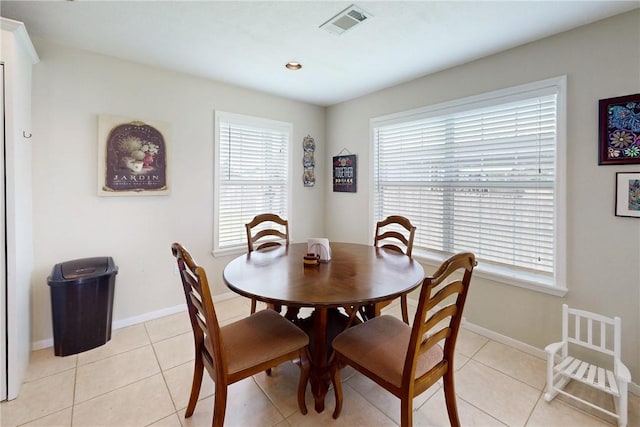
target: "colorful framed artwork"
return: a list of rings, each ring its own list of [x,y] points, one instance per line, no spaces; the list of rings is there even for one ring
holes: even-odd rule
[[[626,96],[605,99],[599,100],[599,165],[640,164],[640,93]]]
[[[357,179],[356,156],[354,153],[349,155],[339,155],[333,157],[333,192],[349,192],[353,193],[357,192]]]
[[[138,195],[143,196],[164,195],[169,194],[167,159],[167,138],[169,127],[166,123],[158,122],[145,122],[138,120],[114,116],[100,115],[98,122],[98,195],[105,196],[127,196]]]
[[[640,172],[635,173],[616,173],[616,196],[615,215],[625,217],[635,217],[640,218]]]

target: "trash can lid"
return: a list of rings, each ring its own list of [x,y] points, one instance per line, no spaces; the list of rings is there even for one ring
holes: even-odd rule
[[[64,262],[54,265],[51,274],[48,278],[48,282],[49,286],[62,286],[68,284],[80,284],[91,281],[98,277],[103,276],[113,275],[117,274],[118,269],[114,262],[112,257],[98,257],[78,259]]]
[[[61,264],[61,271],[63,279],[76,279],[89,276],[97,276],[105,274],[109,267],[109,257],[96,257],[92,258],[87,258],[68,261]]]

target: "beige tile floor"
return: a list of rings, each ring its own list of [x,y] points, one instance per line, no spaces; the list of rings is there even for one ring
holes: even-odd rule
[[[195,413],[190,419],[184,419],[184,412],[189,395],[194,355],[189,321],[185,312],[114,331],[111,340],[103,346],[74,356],[55,357],[51,348],[33,352],[24,384],[17,399],[0,405],[0,426],[211,426],[213,382],[206,377]],[[559,398],[548,404],[542,397],[545,380],[545,361],[464,329],[458,339],[456,365],[456,387],[460,417],[463,426],[609,426],[615,424],[604,416],[597,416],[568,404]],[[299,370],[290,362],[275,369],[271,378],[262,373],[233,385],[229,389],[226,426],[394,426],[399,424],[399,401],[367,379],[348,368],[343,374],[345,400],[342,413],[337,421],[330,417],[335,403],[331,391],[326,400],[326,410],[319,414],[314,411],[311,394],[307,392],[308,414],[303,416],[298,410],[295,395]],[[436,385],[414,400],[414,423],[418,426],[448,426],[442,386]],[[216,303],[217,312],[222,325],[249,314],[249,300],[238,297]],[[640,398],[630,394],[629,426],[640,426]],[[399,307],[395,303],[385,310],[399,316]]]

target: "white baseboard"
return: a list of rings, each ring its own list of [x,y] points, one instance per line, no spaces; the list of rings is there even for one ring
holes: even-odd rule
[[[127,318],[115,321],[112,324],[112,329],[119,329],[134,325],[159,318],[175,314],[179,312],[186,311],[186,303],[147,313],[140,315]]]
[[[500,343],[510,346],[526,353],[546,360],[546,354],[544,349],[540,349],[530,345],[500,334],[486,328],[477,325],[467,321],[466,318],[463,318],[462,326],[466,329]]]
[[[32,342],[31,349],[33,351],[40,350],[46,348],[53,347],[53,338],[48,338],[46,339]]]

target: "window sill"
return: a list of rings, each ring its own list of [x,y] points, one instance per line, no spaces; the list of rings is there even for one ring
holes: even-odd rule
[[[220,249],[214,249],[211,253],[214,258],[227,257],[225,256],[239,255],[247,253],[247,249],[246,244],[242,246],[236,246],[228,248]]]
[[[474,270],[474,275],[480,277],[508,285],[513,286],[561,297],[565,296],[568,291],[566,287],[557,286],[552,283],[550,279],[535,275],[522,272],[515,272],[501,267],[480,262]],[[413,250],[413,257],[419,261],[432,266],[436,267],[447,258],[435,253],[425,251]]]

